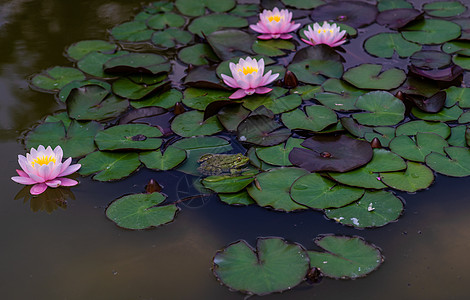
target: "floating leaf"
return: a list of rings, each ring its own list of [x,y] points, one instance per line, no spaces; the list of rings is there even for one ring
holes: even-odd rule
[[[179,11],[185,15],[190,16],[199,16],[204,14],[206,7],[215,12],[224,12],[229,10],[233,8],[237,3],[233,0],[203,0],[199,1],[187,0],[176,0],[175,4]]]
[[[248,22],[243,18],[232,15],[224,14],[214,14],[210,15],[207,15],[194,19],[188,27],[189,31],[202,37],[204,35],[208,35],[214,32],[223,28],[239,28],[248,26]]]
[[[431,70],[421,69],[416,67],[412,65],[409,68],[410,73],[412,73],[422,77],[431,79],[432,80],[436,80],[450,82],[454,80],[458,77],[463,73],[463,69],[457,65],[453,65],[443,69],[435,69]]]
[[[468,111],[466,112],[461,114],[461,115],[458,120],[458,123],[461,124],[470,123],[470,111]]]
[[[432,19],[425,19],[420,21],[414,22],[403,28],[401,33],[406,40],[420,44],[439,44],[455,39],[459,37],[461,32],[460,26],[456,24],[449,21],[444,20]]]
[[[428,50],[424,50],[415,53],[410,57],[410,61],[413,66],[423,69],[437,69],[442,68],[448,66],[451,62],[451,56],[447,54],[440,51]]]
[[[425,161],[427,165],[435,171],[442,174],[449,176],[456,177],[461,177],[470,176],[470,152],[468,148],[464,147],[447,147],[444,149],[448,156],[436,153],[431,153],[426,157]]]
[[[346,71],[343,76],[343,79],[355,86],[362,89],[373,89],[390,90],[399,87],[404,81],[407,75],[401,69],[393,68],[387,70],[382,73],[382,65],[372,64],[363,64],[356,67],[351,68]]]
[[[420,95],[426,97],[430,97],[439,92],[440,88],[435,84],[435,81],[424,78],[417,78],[414,76],[409,76],[400,88],[401,92],[408,95]]]
[[[262,148],[257,148],[256,153],[257,157],[263,161],[269,164],[277,166],[292,166],[291,162],[289,161],[288,156],[290,152],[295,147],[301,147],[300,145],[303,141],[303,139],[293,138],[289,138],[285,144],[281,144],[274,146]]]
[[[424,120],[431,121],[442,121],[440,122],[454,121],[458,119],[462,113],[462,109],[459,106],[455,105],[453,107],[449,108],[443,108],[442,110],[437,113],[427,113],[420,110],[416,108],[413,108],[411,112],[416,117]]]
[[[385,91],[373,91],[358,97],[357,101],[355,105],[358,109],[369,111],[364,113],[357,113],[353,115],[353,118],[361,124],[365,125],[382,126],[394,125],[403,120],[405,111],[405,106],[402,101]]]
[[[134,108],[138,108],[155,106],[160,107],[167,109],[173,107],[176,103],[181,101],[182,97],[182,93],[174,88],[163,93],[143,99],[139,101],[132,101],[131,104]]]
[[[249,55],[254,53],[251,48],[251,44],[255,41],[255,37],[243,31],[231,29],[232,30],[226,30],[216,31],[206,36],[207,41],[215,53],[220,59],[225,60],[232,59],[230,58]]]
[[[196,109],[201,110],[205,110],[208,105],[213,102],[224,100],[229,100],[230,92],[217,90],[207,89],[201,89],[189,88],[184,91],[184,95],[183,102],[186,106]]]
[[[146,41],[150,39],[154,31],[148,28],[144,21],[130,21],[132,22],[127,22],[119,25],[115,27],[111,30],[111,35],[117,40],[131,42],[137,42]]]
[[[230,14],[232,14],[243,17],[248,17],[253,16],[258,14],[259,9],[258,5],[254,4],[238,4],[235,8],[230,11]]]
[[[301,85],[303,86],[298,86],[290,91],[293,94],[297,94],[301,96],[302,100],[308,100],[313,99],[316,93],[322,91],[322,87],[321,86],[307,85]],[[326,81],[328,82],[330,80],[338,80],[336,79],[330,79]]]
[[[271,146],[279,144],[288,139],[291,134],[290,130],[286,128],[281,128],[281,125],[270,118],[266,116],[262,115],[255,115],[247,118],[239,124],[237,131],[238,133],[238,140],[241,141],[263,146]]]
[[[421,45],[406,41],[399,33],[380,33],[371,37],[366,40],[364,46],[367,52],[378,57],[391,58],[395,52],[401,57],[409,57],[414,53],[421,50]]]
[[[366,191],[363,197],[359,201],[343,207],[335,209],[329,209],[325,210],[325,214],[329,219],[333,219],[338,222],[344,225],[353,226],[356,228],[363,228],[380,227],[398,219],[403,210],[403,204],[401,200],[389,192],[381,191]]]
[[[67,48],[66,53],[69,57],[76,61],[80,60],[82,58],[88,54],[92,52],[114,52],[118,45],[114,44],[101,40],[85,40],[73,44]]]
[[[353,279],[365,276],[376,269],[383,262],[383,258],[379,249],[375,246],[367,243],[361,238],[357,237],[335,236],[330,235],[315,239],[315,244],[327,251],[325,252],[308,251],[312,266],[319,268],[324,276],[339,279]]]
[[[452,146],[462,147],[466,147],[467,145],[465,136],[467,127],[464,125],[460,125],[451,128],[451,134],[447,140],[448,144]]]
[[[415,135],[419,132],[435,133],[439,135],[444,138],[448,137],[450,133],[450,128],[447,124],[438,122],[430,122],[419,120],[417,121],[411,121],[401,125],[396,129],[396,136],[403,135]]]
[[[413,162],[407,162],[407,167],[405,171],[392,172],[384,173],[380,173],[380,177],[382,182],[391,187],[398,190],[409,192],[415,192],[419,190],[428,188],[434,180],[434,176],[432,171],[427,167],[421,164]]]
[[[402,135],[398,136],[391,141],[390,146],[391,151],[395,153],[408,160],[423,162],[425,161],[425,158],[429,153],[434,152],[444,154],[444,147],[447,147],[448,145],[445,139],[438,135],[433,133],[426,133],[418,132],[414,140],[406,135]]]
[[[314,209],[322,209],[334,207],[341,207],[357,200],[364,194],[364,190],[362,189],[344,186],[323,177],[316,173],[311,173],[298,178],[292,185],[290,191],[291,198],[298,203]]]
[[[31,81],[32,85],[40,89],[47,91],[57,91],[61,89],[66,85],[71,82],[76,80],[80,81],[85,79],[85,75],[79,70],[74,68],[57,66],[46,70],[41,73],[34,76]]]
[[[111,127],[98,133],[95,138],[95,142],[100,150],[127,150],[131,149],[148,150],[153,150],[159,148],[163,140],[157,138],[162,136],[162,132],[158,128],[142,124],[127,124],[125,125],[120,125]]]
[[[207,188],[217,193],[236,193],[242,190],[254,180],[254,176],[257,172],[256,173],[250,172],[246,172],[236,176],[229,175],[215,176],[211,176],[207,177],[202,180],[202,184]]]
[[[106,78],[111,78],[116,76],[111,74],[106,74],[103,69],[103,65],[111,58],[117,57],[130,53],[126,51],[117,51],[117,52],[109,54],[98,52],[93,52],[87,55],[81,59],[77,62],[77,67],[84,72],[93,76],[97,77]]]
[[[305,170],[297,168],[278,168],[265,172],[261,173],[256,176],[257,185],[253,184],[246,189],[250,195],[256,202],[260,206],[273,208],[274,210],[285,211],[290,211],[306,209],[306,207],[293,202],[289,194],[289,188],[296,179],[308,173]]]
[[[93,178],[94,180],[103,181],[109,181],[121,179],[128,176],[135,171],[141,165],[138,154],[133,152],[106,152],[96,151],[81,159],[79,162],[82,166],[79,171],[80,174],[86,176],[99,172]]]
[[[180,210],[174,204],[159,206],[165,199],[165,196],[156,192],[149,194],[135,194],[122,197],[115,200],[110,204],[106,210],[106,216],[120,227],[136,230],[141,229],[147,229],[153,227],[157,227],[169,223],[174,220],[176,213]]]
[[[178,53],[178,58],[185,63],[195,65],[205,65],[209,63],[208,60],[217,61],[218,59],[214,52],[212,50],[210,46],[206,44],[196,44],[191,46],[184,48]]]
[[[73,81],[68,84],[61,89],[58,95],[58,99],[64,103],[69,96],[71,91],[77,88],[80,88],[85,86],[92,85],[99,86],[108,91],[111,91],[111,85],[108,83],[100,80],[94,79],[88,79],[90,80],[74,81]]]
[[[299,244],[289,244],[282,239],[278,238],[258,238],[256,250],[252,248],[244,241],[239,241],[228,246],[222,250],[218,251],[214,258],[213,272],[219,281],[226,285],[231,289],[241,291],[250,294],[263,295],[275,292],[279,292],[290,289],[303,282],[310,266],[308,256],[304,249]]]
[[[148,19],[147,20],[147,26],[153,29],[158,30],[165,29],[163,28],[170,27],[180,27],[184,25],[185,23],[185,19],[180,15],[173,13],[166,12],[164,13],[154,15]]]
[[[458,38],[461,40],[470,40],[470,20],[467,18],[464,18],[460,19],[456,19],[452,21],[457,24],[461,27],[462,32],[460,37]]]
[[[447,53],[453,54],[454,53],[461,55],[468,56],[470,56],[470,42],[466,41],[450,41],[452,42],[448,42],[443,45],[442,46],[442,50]]]
[[[463,56],[457,55],[452,58],[453,63],[454,63],[462,68],[466,70],[470,70],[470,57]]]
[[[281,0],[284,4],[290,6],[300,9],[311,9],[319,6],[325,3],[325,1],[321,0]]]
[[[166,148],[164,154],[160,151],[155,151],[143,152],[139,153],[139,159],[147,168],[165,171],[169,170],[174,168],[183,162],[186,158],[186,151],[182,149],[172,146]]]
[[[299,95],[289,95],[282,97],[286,92],[288,90],[278,87],[274,87],[270,93],[266,94],[257,95],[253,95],[247,98],[247,101],[243,101],[243,106],[248,109],[253,111],[262,106],[271,111],[275,114],[279,114],[284,112],[289,111],[301,105],[302,101]]]
[[[342,1],[340,6],[336,3],[330,3],[316,7],[312,12],[311,18],[317,22],[324,21],[324,20],[341,22],[356,28],[362,27],[370,24],[374,22],[377,14],[377,10],[375,6],[364,2],[346,1]]]
[[[340,78],[343,73],[343,65],[339,62],[331,60],[323,60],[307,59],[297,63],[293,63],[288,66],[288,70],[294,73],[299,80],[299,81],[310,84],[322,84],[328,77],[333,78]]]
[[[104,127],[96,122],[80,122],[72,120],[67,128],[63,122],[49,122],[41,124],[27,134],[25,141],[26,148],[36,148],[40,145],[48,145],[54,148],[59,145],[60,145],[64,153],[64,157],[79,157],[88,154],[96,149],[94,142],[95,135]]]
[[[404,0],[377,0],[378,4],[377,5],[378,9],[380,12],[390,10],[403,9],[401,8],[411,9],[413,8],[412,4]]]
[[[180,44],[185,45],[189,43],[192,39],[192,35],[188,32],[177,28],[169,28],[163,31],[154,32],[151,38],[152,43],[157,46],[165,48],[171,48],[176,46],[176,44]]]
[[[219,193],[217,194],[222,202],[223,202],[230,205],[238,205],[243,206],[250,205],[255,203],[253,200],[245,190],[242,191],[237,193],[228,193],[230,194]]]
[[[369,162],[372,158],[373,152],[369,143],[364,141],[354,139],[342,134],[341,136],[315,136],[305,140],[301,145],[308,149],[298,148],[294,148],[289,155],[289,160],[295,165],[305,169],[311,172],[327,171],[346,172],[359,167]]]
[[[410,6],[390,8],[386,10],[380,9],[381,4],[389,3],[389,1],[381,1],[378,6],[381,12],[377,17],[377,24],[384,25],[392,29],[398,29],[417,19],[422,16],[423,13],[417,10],[413,9],[411,5],[407,2],[403,1],[403,2]]]
[[[287,52],[282,50],[288,50],[292,51],[295,50],[295,45],[291,42],[287,40],[256,40],[253,44],[252,48],[256,53],[269,56],[271,57],[282,56],[287,54]]]
[[[223,128],[216,116],[203,120],[203,113],[198,111],[189,111],[177,116],[173,120],[171,124],[171,128],[173,132],[179,135],[184,137],[188,137],[200,135],[211,135],[223,130]]]
[[[145,74],[156,75],[161,73],[165,73],[169,72],[171,68],[170,64],[165,62],[167,61],[163,56],[151,53],[131,53],[122,55],[110,59],[103,65],[105,73],[122,75],[126,75],[134,73],[141,73]]]
[[[249,109],[245,109],[242,105],[228,105],[230,106],[225,106],[220,109],[217,116],[220,122],[225,128],[226,130],[231,131],[236,131],[239,125],[250,113]]]
[[[311,105],[304,107],[305,111],[298,109],[282,114],[282,122],[290,129],[300,129],[312,131],[316,132],[320,131],[324,129],[328,126],[337,122],[337,117],[335,112],[328,108],[320,105]]]
[[[465,12],[466,8],[463,4],[457,1],[436,1],[438,2],[427,3],[423,5],[424,11],[429,15],[437,17],[449,17],[456,16],[464,12]]]
[[[126,98],[133,100],[138,100],[157,92],[157,91],[161,90],[164,86],[168,84],[168,81],[163,81],[167,76],[159,76],[155,78],[156,83],[149,84],[144,82],[141,83],[133,81],[132,79],[126,77],[122,77],[117,80],[113,82],[112,89],[115,94],[121,97]]]
[[[324,92],[316,93],[314,97],[317,100],[323,105],[335,110],[340,111],[346,111],[357,110],[355,104],[357,97],[363,95],[366,91],[358,89],[343,81],[333,78],[331,78],[324,82],[322,86]]]

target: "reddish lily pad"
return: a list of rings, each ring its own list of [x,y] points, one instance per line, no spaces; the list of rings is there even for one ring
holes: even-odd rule
[[[463,73],[463,69],[460,66],[454,65],[448,67],[443,69],[435,69],[429,70],[418,68],[412,65],[413,66],[409,66],[409,68],[410,72],[423,77],[438,81],[444,81],[449,82],[454,80]]]
[[[311,17],[314,21],[318,22],[327,20],[327,22],[331,20],[341,22],[356,28],[362,27],[370,24],[374,22],[377,14],[377,10],[376,6],[364,2],[348,1],[341,1],[341,6],[336,3],[330,3],[316,7],[312,12]]]
[[[281,128],[281,125],[270,118],[266,116],[262,115],[255,115],[247,118],[239,124],[237,131],[238,133],[238,141],[245,142],[263,146],[273,146],[279,144],[288,139],[291,134],[290,130],[286,128]]]
[[[377,21],[380,25],[384,25],[392,29],[397,29],[405,26],[409,23],[413,21],[422,16],[423,13],[419,11],[412,8],[399,8],[393,9],[383,11],[377,15]]]
[[[440,51],[430,50],[424,50],[415,53],[410,57],[410,61],[412,65],[418,68],[425,69],[439,69],[448,66],[451,62],[451,55],[447,54]]]

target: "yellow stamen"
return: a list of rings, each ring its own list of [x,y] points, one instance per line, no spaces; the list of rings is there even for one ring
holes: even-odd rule
[[[31,164],[34,168],[35,164],[43,165],[46,165],[52,162],[56,163],[56,159],[55,156],[45,156],[45,155],[41,157],[36,157],[31,163]]]
[[[322,30],[320,29],[319,28],[318,33],[321,34]]]
[[[278,15],[272,15],[274,16],[269,16],[268,19],[269,22],[276,21],[274,22],[279,22],[284,18]]]
[[[254,72],[258,72],[258,68],[254,68],[250,66],[247,67],[243,67],[243,69],[240,69],[237,71],[245,73],[243,74],[245,75],[250,74]]]

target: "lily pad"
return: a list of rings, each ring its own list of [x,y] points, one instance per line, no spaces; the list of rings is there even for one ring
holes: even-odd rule
[[[412,73],[422,77],[431,79],[431,80],[451,82],[457,78],[463,73],[463,69],[456,65],[452,65],[448,67],[441,69],[436,69],[430,70],[418,68],[412,65],[408,67],[411,74]]]
[[[64,153],[64,157],[79,157],[94,151],[96,148],[94,141],[95,136],[104,126],[94,121],[90,122],[80,122],[72,120],[69,126],[64,126],[64,122],[47,122],[37,126],[34,130],[29,131],[25,139],[26,148],[36,148],[40,145],[48,145],[54,148],[59,145],[60,145]]]
[[[165,13],[157,14],[154,15],[148,19],[147,20],[147,26],[151,28],[152,29],[159,30],[164,29],[168,27],[180,27],[184,25],[185,23],[185,19],[180,15],[174,13],[166,12]]]
[[[396,129],[396,136],[403,135],[415,135],[419,132],[435,133],[439,135],[445,139],[449,136],[451,131],[449,126],[447,124],[438,122],[430,122],[419,120],[417,121],[411,121],[401,125]]]
[[[236,193],[230,193],[226,194],[222,193],[218,193],[218,195],[221,201],[227,204],[232,205],[243,206],[250,205],[255,203],[254,201],[249,195],[246,190]]]
[[[448,108],[444,108],[440,111],[437,113],[427,113],[420,110],[416,108],[413,108],[411,112],[415,117],[428,121],[439,121],[443,122],[452,121],[456,121],[460,116],[463,112],[463,110],[457,105],[452,106],[454,107]]]
[[[343,65],[339,62],[331,60],[323,60],[307,59],[297,63],[293,63],[288,66],[288,70],[295,74],[299,81],[310,84],[321,84],[328,78],[340,78],[343,73]]]
[[[171,67],[169,63],[166,63],[167,61],[163,56],[151,53],[128,53],[130,54],[121,55],[117,57],[109,59],[103,66],[105,73],[121,75],[128,75],[134,73],[138,73],[149,74],[154,75],[162,73],[166,73],[170,71]]]
[[[295,50],[295,45],[291,41],[285,40],[267,40],[265,41],[261,40],[257,40],[253,43],[252,47],[255,52],[259,54],[266,55],[271,57],[282,56],[288,53],[286,50],[291,51]]]
[[[308,100],[313,99],[316,93],[322,91],[322,87],[321,86],[311,85],[301,85],[303,86],[298,86],[290,91],[290,93],[295,94],[297,94],[301,96],[302,100]],[[332,80],[337,80],[335,79],[330,79],[327,81]]]
[[[208,105],[213,102],[224,100],[229,100],[230,92],[210,89],[203,89],[189,88],[184,91],[184,95],[183,102],[186,106],[199,110],[205,110]]]
[[[463,124],[470,123],[470,111],[468,111],[466,112],[461,114],[461,115],[458,120],[458,122],[459,124]]]
[[[214,258],[213,272],[217,279],[231,289],[241,291],[249,294],[264,295],[275,292],[280,292],[285,290],[289,290],[304,281],[306,275],[309,269],[309,259],[305,250],[299,244],[289,244],[281,238],[258,238],[256,250],[252,248],[244,241],[238,241],[217,252]]]
[[[207,177],[202,180],[202,184],[207,188],[217,193],[236,193],[241,191],[247,186],[254,180],[254,176],[257,172],[256,173],[248,171],[238,176],[225,175],[221,176],[211,176]]]
[[[366,243],[363,239],[358,237],[336,236],[328,235],[316,239],[315,244],[327,251],[325,252],[308,251],[310,259],[311,265],[319,268],[324,276],[339,279],[355,279],[366,275],[378,268],[384,259],[379,249],[374,245]]]
[[[174,107],[176,103],[181,101],[182,97],[182,93],[175,89],[171,89],[163,93],[143,99],[139,101],[132,101],[131,104],[134,108],[138,108],[155,106],[160,107],[167,109]]]
[[[368,111],[364,113],[357,113],[353,115],[353,118],[361,124],[365,125],[382,126],[394,125],[403,120],[405,111],[405,106],[403,102],[389,93],[384,91],[373,91],[358,97],[357,101],[355,105],[358,109]]]
[[[160,90],[169,83],[163,79],[166,79],[166,76],[158,76],[154,77],[156,82],[151,84],[143,82],[142,83],[136,82],[130,78],[126,77],[122,77],[117,80],[113,82],[112,87],[113,92],[117,95],[121,97],[126,98],[133,100],[139,100],[145,97],[153,94]]]
[[[457,65],[466,70],[470,70],[470,57],[457,55],[452,58],[453,63]]]
[[[99,172],[93,178],[94,180],[103,181],[107,181],[118,180],[128,176],[134,172],[141,165],[138,153],[130,152],[108,152],[96,151],[81,159],[79,162],[82,166],[79,171],[79,174],[86,176]]]
[[[405,1],[398,3],[402,3],[405,5],[396,5],[402,7],[393,7],[389,6],[385,11],[383,8],[383,4],[392,2],[397,3],[397,1],[385,0],[387,1],[381,1],[378,5],[379,11],[381,11],[377,17],[377,24],[384,25],[392,29],[398,29],[417,19],[422,16],[423,13],[419,11],[412,8],[411,4]],[[382,10],[381,6],[382,4]]]
[[[380,0],[376,1],[378,2],[377,6],[379,11],[381,12],[389,10],[401,9],[403,8],[408,9],[412,9],[413,5],[405,0]]]
[[[73,88],[66,100],[68,115],[72,118],[78,120],[96,120],[98,121],[113,118],[118,116],[128,108],[129,104],[127,100],[116,97],[109,92],[109,90],[97,85],[89,85],[74,89]]]
[[[100,150],[128,150],[132,149],[145,150],[153,150],[159,148],[163,140],[157,138],[162,136],[162,132],[158,128],[142,124],[127,124],[125,125],[120,125],[111,127],[98,133],[95,138],[95,142]]]
[[[74,81],[70,82],[70,83],[63,87],[60,91],[56,96],[60,101],[65,102],[66,100],[69,96],[71,91],[77,88],[80,88],[85,86],[92,85],[99,86],[108,91],[111,91],[111,85],[107,82],[95,79],[88,79],[90,80]]]
[[[294,109],[299,106],[302,102],[301,97],[297,95],[291,95],[283,96],[288,90],[278,87],[274,87],[272,91],[269,94],[253,95],[246,99],[248,100],[243,102],[243,106],[248,109],[253,111],[262,106],[271,111],[275,114],[279,114]]]
[[[466,137],[465,138],[467,126],[463,125],[459,125],[451,128],[451,134],[447,140],[448,144],[452,146],[462,147],[466,147],[467,146]]]
[[[341,80],[333,78],[330,78],[322,84],[323,92],[315,93],[314,98],[320,102],[321,104],[337,111],[348,111],[357,110],[355,103],[357,98],[367,92],[366,91],[358,89],[347,83]]]
[[[408,57],[416,52],[421,50],[421,45],[406,41],[399,33],[380,33],[371,37],[366,40],[364,46],[367,52],[372,55],[380,57],[389,58],[393,57],[395,52],[401,57]]]
[[[429,15],[437,17],[449,17],[456,16],[465,12],[466,8],[463,4],[457,1],[435,1],[437,2],[427,3],[423,5],[423,10]]]
[[[206,89],[210,89],[229,90],[227,86],[223,84],[219,77],[217,77],[216,73],[216,69],[215,65],[210,66],[207,65],[197,66],[189,69],[183,83],[187,86],[198,88]]]
[[[383,66],[375,64],[363,64],[356,67],[351,68],[346,71],[342,78],[357,88],[366,89],[371,89],[390,90],[399,87],[403,83],[406,78],[406,75],[404,71],[400,69],[394,68],[389,69],[383,72],[382,71]]]
[[[289,192],[290,187],[296,179],[308,173],[302,169],[288,167],[290,168],[276,168],[269,171],[258,174],[255,179],[258,184],[253,184],[246,188],[250,195],[256,202],[260,206],[265,207],[269,207],[275,210],[284,211],[290,211],[306,209],[307,208],[294,202],[291,198]]]
[[[311,9],[319,6],[325,3],[325,1],[321,0],[281,0],[284,4],[290,6],[300,9]]]
[[[258,5],[254,4],[238,4],[235,8],[230,11],[230,14],[232,14],[243,17],[248,17],[257,15],[259,11],[259,9]]]
[[[57,66],[44,71],[39,74],[35,75],[31,80],[32,85],[37,88],[47,91],[57,91],[61,89],[66,85],[71,82],[76,80],[80,81],[85,79],[85,75],[79,70],[74,68]]]
[[[441,44],[459,37],[461,33],[460,26],[452,22],[444,20],[432,19],[425,19],[420,21],[414,22],[403,28],[401,33],[406,40],[420,44]]]
[[[151,42],[155,45],[159,47],[166,48],[173,48],[178,44],[185,45],[189,43],[192,39],[192,35],[188,32],[177,28],[169,28],[162,31],[154,32],[151,38]]]
[[[467,18],[464,18],[460,19],[454,19],[453,22],[457,24],[461,27],[462,33],[460,37],[458,38],[461,40],[470,40],[470,20]]]
[[[398,136],[391,141],[390,146],[391,151],[395,153],[408,160],[420,162],[424,162],[426,157],[429,153],[434,152],[444,154],[444,147],[449,146],[445,139],[438,135],[434,133],[424,133],[418,132],[415,139],[413,139],[406,135],[402,135]]]
[[[114,53],[110,53],[92,52],[85,56],[77,62],[77,67],[84,72],[88,74],[96,77],[105,78],[112,78],[116,76],[111,74],[106,74],[104,71],[103,66],[109,59],[117,57],[128,54],[128,51],[118,51]]]
[[[451,54],[455,53],[460,55],[469,56],[470,56],[470,42],[468,41],[450,41],[452,42],[448,42],[443,45],[442,44],[442,49],[445,53],[449,53]]]
[[[150,194],[135,194],[122,197],[115,200],[110,204],[106,210],[106,216],[120,227],[136,230],[143,229],[147,229],[153,227],[157,227],[169,223],[173,221],[179,209],[176,205],[172,204],[168,205],[159,205],[165,200],[165,196],[159,193],[152,193]]]
[[[117,49],[117,45],[106,41],[100,40],[85,40],[73,44],[67,48],[66,53],[70,58],[76,61],[80,60],[82,58],[88,54],[92,52],[103,52],[108,53],[113,52]]]
[[[356,28],[362,27],[370,24],[374,22],[377,14],[377,8],[373,5],[364,2],[346,1],[341,1],[341,5],[334,3],[325,4],[317,7],[312,11],[311,17],[315,22],[330,21],[334,21],[341,22]]]
[[[187,64],[198,65],[205,65],[209,63],[209,61],[215,61],[219,60],[209,45],[205,44],[196,44],[191,46],[184,48],[178,53],[178,58],[182,61]]]
[[[115,27],[111,30],[111,35],[117,40],[131,42],[140,42],[149,40],[153,34],[154,30],[148,28],[145,21],[130,21],[132,22],[127,22],[119,25]]]
[[[434,180],[434,176],[432,171],[424,165],[414,162],[407,162],[407,167],[405,171],[392,172],[384,173],[380,173],[380,177],[382,182],[387,185],[395,189],[402,191],[410,192],[415,192],[419,190],[428,188]]]
[[[203,121],[204,114],[199,111],[189,111],[175,117],[171,124],[171,128],[173,132],[179,135],[184,137],[188,137],[202,135],[211,135],[223,130],[223,128],[216,116],[211,117]]]
[[[228,105],[230,106],[225,106],[220,109],[217,116],[220,122],[225,128],[226,130],[231,131],[236,131],[239,125],[250,113],[249,109],[245,109],[242,105]]]
[[[415,53],[410,57],[410,61],[413,66],[423,69],[437,69],[442,68],[448,66],[451,62],[451,56],[447,54],[440,51],[430,50],[424,50]]]
[[[444,149],[448,156],[436,153],[431,153],[426,157],[425,161],[427,165],[435,171],[442,174],[449,176],[456,177],[463,177],[470,176],[470,150],[466,147],[447,147]]]
[[[403,210],[403,204],[401,200],[389,192],[381,191],[366,191],[363,197],[359,201],[343,207],[335,209],[329,209],[325,210],[325,214],[329,219],[333,219],[341,224],[358,228],[363,228],[380,227],[385,225],[398,219]]]
[[[389,127],[374,127],[372,132],[365,132],[364,137],[367,141],[371,142],[376,138],[378,139],[383,147],[389,147],[389,144],[391,140],[395,137],[395,128]]]
[[[226,30],[216,31],[206,36],[207,41],[214,52],[219,58],[223,60],[227,60],[235,57],[239,57],[249,55],[254,53],[251,48],[251,44],[255,41],[255,37],[241,30],[230,29]]]
[[[324,129],[328,126],[337,122],[337,116],[335,112],[328,108],[320,105],[310,105],[305,107],[305,111],[298,109],[282,114],[282,122],[290,129],[300,129],[318,132]]]
[[[341,207],[353,202],[361,198],[365,191],[362,189],[340,185],[335,182],[323,177],[316,173],[311,173],[298,178],[292,185],[290,191],[291,198],[298,203],[314,209],[322,209],[334,207]]]
[[[262,146],[271,146],[279,144],[288,139],[291,134],[290,130],[286,128],[281,128],[281,125],[270,118],[266,116],[262,115],[255,115],[247,118],[239,124],[237,131],[238,133],[238,141],[250,143]]]
[[[267,163],[276,166],[292,166],[291,162],[289,161],[288,156],[290,152],[295,147],[301,147],[300,145],[303,141],[303,139],[295,138],[289,138],[285,144],[281,144],[274,146],[262,148],[256,148],[256,154],[258,158]]]
[[[175,168],[185,160],[187,155],[185,150],[172,146],[170,146],[165,149],[164,154],[160,151],[155,151],[143,152],[139,153],[139,159],[147,168],[165,171]]]
[[[210,14],[212,15],[207,15],[194,19],[188,27],[189,31],[202,37],[204,35],[208,35],[218,30],[225,28],[240,28],[248,26],[248,23],[246,19],[237,16],[225,14]]]
[[[430,97],[434,95],[440,91],[440,89],[435,83],[435,81],[424,78],[418,78],[414,76],[409,76],[400,88],[401,92],[407,95],[420,95],[426,97]]]
[[[206,7],[207,8],[215,12],[224,12],[229,10],[235,7],[236,3],[234,0],[203,0],[199,1],[187,0],[176,0],[175,4],[179,11],[183,14],[189,16],[197,16],[204,15]]]
[[[289,155],[289,160],[295,165],[305,169],[310,172],[328,171],[341,172],[347,172],[368,163],[372,158],[373,152],[370,143],[363,141],[354,139],[344,135],[338,136],[315,136],[305,140],[301,145],[308,149],[294,148]]]

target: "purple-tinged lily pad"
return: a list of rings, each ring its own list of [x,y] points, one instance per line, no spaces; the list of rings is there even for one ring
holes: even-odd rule
[[[436,113],[440,111],[444,106],[446,99],[446,92],[442,91],[428,98],[417,95],[407,95],[407,97],[406,98],[411,100],[419,109],[425,112],[432,113]]]
[[[448,66],[451,62],[451,55],[447,54],[440,51],[430,50],[425,50],[414,53],[410,58],[410,61],[413,66],[422,69],[439,69]]]
[[[465,12],[466,8],[463,4],[457,1],[438,1],[434,2],[423,4],[423,10],[429,15],[437,17],[450,17],[459,15]]]
[[[254,36],[240,30],[231,29],[227,30],[216,31],[206,36],[207,41],[214,52],[221,60],[227,60],[236,57],[244,56],[255,53],[251,50],[251,46],[256,39]]]
[[[184,84],[192,87],[204,89],[213,89],[228,90],[229,88],[225,86],[217,76],[215,66],[199,66],[193,68],[189,71],[188,71],[187,75],[184,80]]]
[[[103,66],[105,73],[121,75],[127,75],[135,73],[139,74],[140,73],[145,74],[156,75],[161,73],[165,73],[170,72],[171,66],[164,57],[156,54],[150,53],[131,53],[123,55],[109,59]]]
[[[250,143],[262,146],[273,146],[281,143],[288,139],[291,134],[290,130],[286,128],[281,128],[281,125],[270,118],[266,116],[262,115],[255,115],[247,118],[239,124],[237,131],[238,133],[238,141]]]
[[[457,65],[453,65],[449,67],[443,69],[439,69],[427,70],[418,68],[412,65],[410,66],[409,67],[409,71],[416,75],[420,76],[434,80],[443,81],[449,82],[454,80],[463,73],[463,69]]]
[[[374,22],[377,14],[377,10],[376,6],[364,2],[348,1],[341,1],[340,5],[337,3],[330,3],[316,7],[312,12],[311,17],[315,22],[325,21],[337,21],[351,26],[357,28],[368,25]]]
[[[309,149],[295,148],[289,153],[289,160],[295,165],[305,169],[311,172],[329,171],[340,172],[346,172],[357,168],[366,164],[372,159],[373,153],[371,145],[368,142],[354,139],[342,134],[341,136],[314,136],[304,141],[301,145]]]
[[[400,8],[394,9],[384,11],[380,13],[377,17],[377,23],[388,27],[392,29],[398,29],[405,26],[410,22],[415,20],[423,15],[423,13],[417,10],[410,8]]]

